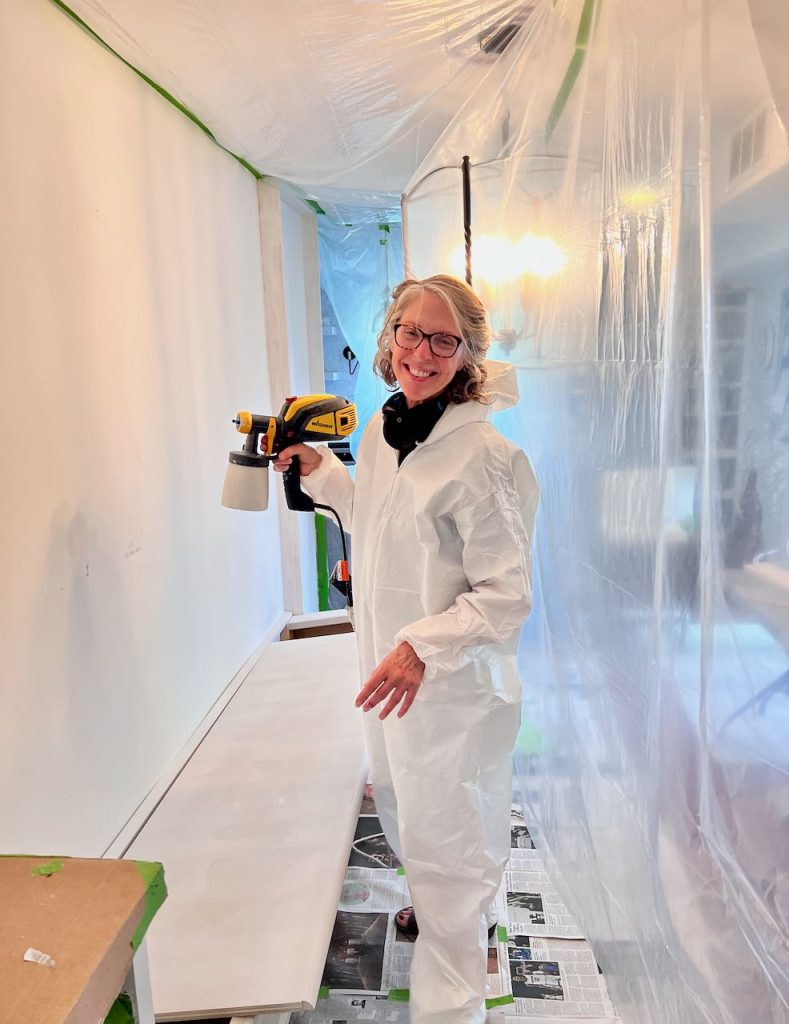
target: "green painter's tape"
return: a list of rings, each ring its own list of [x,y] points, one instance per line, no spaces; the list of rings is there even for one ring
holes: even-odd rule
[[[105,1020],[104,1024],[135,1024],[134,1011],[130,997],[124,993],[120,995],[111,1008]]]
[[[316,568],[318,595],[318,611],[330,611],[328,553],[326,534],[326,521],[323,515],[318,514],[314,515],[315,525],[316,547]]]
[[[304,199],[306,205],[310,207],[317,215],[321,215],[325,216],[326,212],[316,200],[312,199]]]
[[[50,877],[54,874],[63,870],[64,864],[62,860],[56,859],[44,865],[39,866],[31,870],[31,874],[34,876],[39,876]]]
[[[508,942],[508,935],[506,927],[500,924],[497,929],[497,937],[499,942],[504,943]]]
[[[405,876],[406,874],[406,869],[402,866],[397,869],[397,875],[400,876]]]
[[[135,861],[136,867],[146,886],[146,904],[143,916],[131,940],[131,946],[136,951],[142,943],[148,928],[154,916],[165,900],[167,895],[163,866],[157,862]]]
[[[92,38],[113,55],[168,102],[182,113],[208,136],[208,138],[234,159],[258,180],[266,176],[246,160],[220,143],[204,122],[188,108],[164,88],[127,60],[115,50],[87,23],[61,0],[52,0],[52,3],[62,11]]]
[[[328,999],[330,996],[330,990],[328,986],[321,986],[318,995],[318,999]]]
[[[546,124],[546,132],[549,137],[557,125],[572,92],[585,59],[597,0],[585,0],[576,37],[575,49],[558,92],[548,116]]]
[[[391,989],[388,994],[388,998],[390,1001],[401,1002],[408,1002],[410,998],[410,989]]]
[[[486,1008],[489,1009],[499,1006],[508,1005],[515,1002],[514,996],[510,995],[486,999]]]

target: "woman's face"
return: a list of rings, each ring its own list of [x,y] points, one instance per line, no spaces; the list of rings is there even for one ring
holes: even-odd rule
[[[433,355],[426,338],[415,349],[407,350],[399,347],[392,335],[390,342],[392,369],[405,396],[408,407],[413,407],[439,394],[447,387],[463,364],[464,356],[462,344],[450,358]],[[458,329],[452,314],[444,301],[430,292],[425,292],[420,296],[410,301],[396,318],[396,322],[416,327],[426,334],[443,333],[458,336]]]

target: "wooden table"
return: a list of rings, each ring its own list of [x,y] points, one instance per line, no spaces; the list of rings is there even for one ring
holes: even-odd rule
[[[96,860],[46,857],[0,856],[0,1024],[101,1024],[122,990],[129,991],[139,1024],[154,1024],[144,941],[147,926],[166,895],[162,865],[120,860]]]

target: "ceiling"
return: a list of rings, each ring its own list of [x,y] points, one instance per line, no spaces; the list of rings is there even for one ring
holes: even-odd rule
[[[499,50],[536,4],[515,0],[363,0],[172,0],[70,0],[70,8],[110,47],[190,109],[224,146],[264,173],[306,186],[359,190],[372,203],[378,194],[398,195],[460,105],[496,62]]]

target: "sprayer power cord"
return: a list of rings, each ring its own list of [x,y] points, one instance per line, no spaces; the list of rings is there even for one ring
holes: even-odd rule
[[[336,520],[340,535],[343,559],[347,567],[348,561],[345,534],[340,517],[336,510],[330,506],[315,502],[314,505],[315,509],[319,509],[330,512]],[[349,586],[348,593],[348,606],[353,607],[352,591]]]

